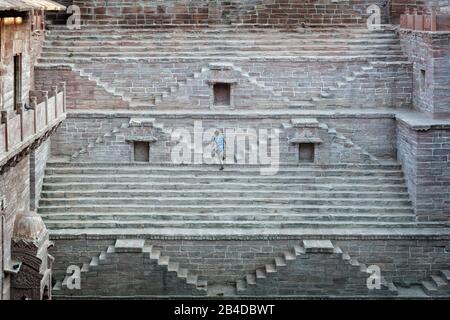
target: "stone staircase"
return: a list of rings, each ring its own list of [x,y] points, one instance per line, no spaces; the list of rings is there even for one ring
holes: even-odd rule
[[[259,295],[264,293],[280,295],[299,295],[312,296],[316,294],[322,295],[325,291],[329,296],[337,295],[344,296],[384,295],[388,296],[397,295],[397,289],[393,283],[388,281],[382,276],[380,277],[381,288],[371,290],[366,287],[367,279],[371,273],[365,265],[352,258],[329,240],[303,240],[300,245],[295,245],[293,249],[285,251],[282,255],[274,258],[273,262],[255,270],[255,272],[236,282],[236,294],[241,295]],[[310,282],[309,278],[314,279],[322,277],[321,283]],[[326,286],[326,290],[322,291]]]
[[[430,275],[429,279],[422,281],[421,286],[422,290],[428,295],[432,296],[447,295],[450,293],[450,269],[443,269],[439,271],[439,274]],[[450,240],[445,248],[445,253],[448,254],[450,253]]]
[[[450,293],[450,270],[441,270],[438,275],[431,275],[429,279],[421,282],[423,291],[428,295],[433,296],[446,294]]]
[[[72,275],[66,275],[62,281],[57,281],[53,289],[53,296],[65,297],[72,296],[80,297],[85,296],[107,296],[111,294],[118,296],[127,296],[131,294],[143,296],[148,295],[159,295],[163,293],[174,295],[192,295],[197,296],[206,295],[207,287],[207,281],[202,279],[185,268],[181,268],[177,262],[171,262],[168,256],[162,255],[160,251],[153,246],[140,239],[120,239],[115,241],[114,245],[109,246],[105,251],[101,251],[99,255],[92,257],[89,263],[84,263],[81,267],[80,289],[72,289],[68,287]],[[130,283],[123,275],[127,273],[136,275],[132,288],[125,286]],[[110,283],[103,278],[112,279],[116,284]],[[130,264],[132,265],[133,272],[130,273]],[[162,286],[166,286],[164,290],[160,290]]]
[[[390,84],[383,85],[379,83],[389,81],[392,73],[396,75],[396,86],[405,87],[405,100],[410,99],[407,95],[410,78],[410,64],[402,53],[399,41],[394,32],[388,28],[374,32],[361,29],[341,29],[322,28],[313,31],[295,32],[284,32],[273,30],[238,30],[222,27],[207,29],[183,30],[163,29],[115,28],[92,26],[78,30],[69,30],[62,26],[52,26],[36,70],[45,70],[50,68],[69,67],[115,96],[121,97],[130,108],[144,109],[167,106],[165,101],[169,97],[176,97],[181,89],[190,89],[187,82],[204,83],[202,77],[211,63],[231,64],[234,71],[256,88],[271,93],[271,99],[282,102],[279,106],[301,108],[354,107],[355,103],[364,105],[363,100],[351,98],[358,89],[379,87],[392,88]],[[270,63],[283,65],[292,64],[292,68],[275,72],[260,65]],[[380,106],[392,106],[393,101],[383,100],[372,104]],[[307,81],[300,76],[314,71],[325,70],[329,73],[310,74]],[[308,64],[316,66],[312,70],[308,70]],[[291,72],[298,69],[298,75]]]
[[[270,30],[239,30],[218,28],[186,30],[160,29],[143,29],[90,27],[79,30],[69,30],[64,27],[52,26],[48,35],[44,47],[46,54],[42,56],[40,61],[44,63],[66,62],[69,57],[75,61],[82,62],[93,58],[148,58],[157,59],[178,58],[182,59],[193,58],[201,59],[216,58],[257,58],[284,57],[291,58],[312,57],[317,59],[333,57],[376,58],[388,62],[392,57],[396,61],[406,61],[394,32],[388,28],[370,32],[364,29],[350,29],[339,30],[327,28],[304,32],[285,32]]]
[[[132,233],[134,229],[141,233],[175,234],[179,231],[188,230],[200,235],[217,230],[230,230],[237,234],[244,234],[250,230],[272,230],[276,232],[287,229],[310,228],[324,228],[330,230],[338,228],[399,228],[416,227],[420,224],[415,219],[400,165],[359,164],[306,165],[302,166],[282,165],[278,174],[273,176],[260,175],[259,167],[248,165],[230,165],[221,173],[213,166],[146,164],[121,164],[48,162],[40,203],[39,211],[51,233],[79,232]],[[420,222],[421,226],[438,227],[443,225],[437,222]]]

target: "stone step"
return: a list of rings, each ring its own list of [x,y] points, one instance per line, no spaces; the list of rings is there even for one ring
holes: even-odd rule
[[[151,39],[155,41],[160,40],[172,41],[199,40],[246,40],[250,41],[274,39],[274,41],[289,40],[293,41],[307,39],[359,39],[363,38],[372,39],[397,39],[395,32],[362,32],[356,29],[350,30],[329,30],[315,29],[314,32],[300,33],[278,32],[263,31],[258,33],[252,32],[246,32],[241,30],[228,32],[222,31],[207,32],[200,30],[193,32],[169,32],[162,30],[157,31],[153,30],[132,29],[126,30],[119,28],[115,28],[112,30],[99,30],[89,28],[82,30],[67,30],[49,31],[46,39],[68,39],[79,40],[88,38],[93,39],[115,39],[134,40]]]
[[[237,51],[241,49],[245,51],[260,50],[264,51],[266,50],[270,51],[276,48],[291,50],[328,49],[355,48],[361,48],[362,50],[375,49],[400,49],[400,40],[390,39],[374,41],[373,39],[359,39],[350,41],[345,39],[317,39],[299,40],[293,41],[289,39],[282,41],[276,41],[269,39],[256,41],[214,40],[185,40],[175,42],[171,40],[106,40],[79,40],[75,41],[51,40],[47,39],[44,43],[43,50],[50,50],[59,48],[73,52],[83,51],[98,48],[105,48],[104,52],[111,51],[127,51],[140,50],[143,48],[161,48],[174,49],[191,48],[197,51],[198,47],[207,49],[214,48],[225,50],[232,49]]]
[[[179,268],[179,263],[177,262],[169,262],[168,264],[168,268],[167,268],[169,272],[177,272],[178,274]]]
[[[265,265],[266,274],[272,273],[276,273],[277,271],[276,266],[274,264],[270,263],[269,263]]]
[[[334,246],[331,242],[330,240],[303,240],[302,243],[302,247],[304,248],[304,252],[307,253],[333,253],[334,251]]]
[[[263,48],[249,48],[246,50],[239,50],[239,48],[227,47],[208,47],[202,48],[198,47],[189,49],[189,47],[180,47],[176,48],[164,47],[146,47],[130,48],[127,52],[124,48],[119,51],[112,48],[93,47],[88,47],[73,49],[68,49],[64,47],[55,47],[47,48],[44,52],[45,57],[77,57],[81,58],[95,55],[96,58],[105,57],[118,57],[122,56],[131,57],[141,57],[180,56],[206,56],[223,54],[225,56],[230,55],[238,57],[247,55],[252,56],[256,55],[269,56],[273,55],[280,56],[306,55],[335,56],[341,54],[353,56],[367,54],[372,56],[381,55],[390,56],[403,54],[400,47],[396,48],[389,46],[374,48],[368,48],[361,46],[350,46],[346,47],[342,46],[330,48],[317,46],[312,48],[312,46],[299,48],[293,47],[285,47],[277,49],[267,50]]]
[[[132,174],[122,175],[118,174],[112,175],[98,175],[94,174],[88,175],[68,175],[57,175],[45,176],[44,181],[45,184],[52,183],[71,183],[102,182],[106,183],[125,182],[133,182],[140,183],[152,181],[153,182],[172,182],[176,183],[185,182],[190,182],[194,181],[198,183],[204,183],[214,185],[221,183],[234,182],[248,183],[252,182],[267,183],[293,183],[338,184],[343,183],[366,184],[370,183],[377,184],[404,184],[404,177],[385,177],[371,176],[349,177],[343,176],[321,177],[277,176],[269,176],[261,175],[253,176],[227,175],[203,175],[183,174],[170,176],[168,175],[130,175]]]
[[[440,276],[444,278],[446,280],[450,282],[450,270],[441,270],[440,272]]]
[[[433,283],[438,289],[442,287],[444,287],[448,285],[448,281],[445,278],[438,275],[431,275],[431,279]]]
[[[135,190],[120,189],[114,190],[58,191],[45,191],[41,192],[41,199],[45,200],[50,199],[66,198],[70,199],[77,198],[135,198],[140,198],[144,197],[149,198],[182,198],[197,197],[201,198],[206,197],[238,197],[261,198],[291,198],[300,197],[320,199],[325,198],[351,198],[356,199],[361,198],[365,200],[372,199],[382,199],[386,200],[397,199],[409,200],[409,194],[406,192],[367,192],[362,189],[359,191],[341,191],[337,188],[331,187],[327,190],[325,189],[318,191],[276,190],[264,190],[254,189],[248,185],[246,190],[231,190],[228,188],[225,190],[218,188],[201,191],[202,190],[165,190],[153,191],[134,189]]]
[[[385,67],[389,65],[393,66],[395,64],[409,66],[412,64],[400,52],[394,53],[362,53],[353,52],[349,53],[339,52],[332,53],[318,52],[310,52],[288,53],[284,54],[277,52],[277,55],[272,55],[265,53],[250,53],[246,54],[225,53],[219,52],[216,53],[195,54],[195,53],[179,55],[175,54],[165,54],[159,53],[152,55],[144,54],[103,55],[83,54],[73,54],[62,53],[46,54],[37,59],[39,68],[44,66],[51,67],[77,65],[88,63],[120,63],[123,65],[128,64],[130,65],[138,63],[162,63],[166,61],[174,60],[174,62],[196,62],[221,59],[219,60],[239,63],[251,60],[267,60],[276,62],[291,61],[294,59],[299,62],[312,62],[318,64],[322,62],[334,63],[343,62],[359,62],[368,60],[377,64],[378,67]]]
[[[256,279],[265,279],[267,276],[265,269],[264,269],[258,268],[260,269],[256,269],[255,273]]]
[[[431,295],[433,295],[437,293],[438,289],[435,284],[430,281],[422,281],[422,288],[426,294]]]
[[[326,193],[334,192],[338,193],[358,193],[359,190],[362,193],[378,193],[381,195],[394,195],[397,193],[403,194],[408,192],[406,186],[397,184],[383,184],[379,185],[367,184],[338,183],[332,184],[295,184],[289,183],[281,184],[259,183],[239,183],[225,182],[215,187],[210,184],[204,184],[192,182],[180,183],[166,183],[162,182],[142,183],[123,182],[109,183],[81,183],[47,183],[43,185],[44,193],[49,192],[89,192],[95,192],[101,189],[105,192],[121,191],[126,192],[130,190],[138,192],[141,190],[148,192],[187,192],[206,192],[221,192],[222,190],[232,192],[240,192],[249,190],[263,192],[299,192],[312,193],[315,191]]]
[[[194,274],[188,274],[187,279],[186,277],[186,281],[188,284],[197,285],[198,283],[198,276]]]
[[[176,44],[196,44],[209,43],[213,44],[218,43],[223,39],[222,43],[241,43],[248,42],[249,45],[268,44],[272,41],[276,44],[282,44],[287,42],[296,43],[303,43],[309,41],[329,41],[336,44],[349,43],[352,41],[377,41],[381,42],[386,41],[400,41],[396,37],[391,34],[382,34],[376,35],[366,34],[362,34],[350,36],[337,33],[330,33],[326,34],[322,33],[311,34],[307,34],[296,36],[269,35],[267,34],[258,36],[246,34],[223,35],[223,37],[214,35],[202,34],[195,36],[187,34],[175,36],[143,34],[139,32],[135,34],[122,34],[118,33],[112,34],[92,34],[88,33],[78,34],[66,34],[58,32],[59,33],[47,33],[46,42],[57,41],[67,42],[71,43],[87,41],[96,42],[115,41],[124,44],[132,43],[132,41],[145,42],[150,42],[153,44],[165,43]]]
[[[177,272],[178,277],[185,279],[187,279],[189,271],[187,270],[189,269],[183,268],[179,268],[178,273]]]
[[[141,239],[117,239],[115,243],[115,252],[118,253],[125,253],[134,252],[138,253],[142,251],[145,245],[145,240]]]
[[[97,257],[93,257],[90,262],[89,265],[89,267],[90,269],[94,269],[98,267],[99,265],[99,258]]]
[[[143,197],[140,198],[136,197],[113,197],[107,198],[103,197],[73,198],[44,198],[40,200],[40,206],[67,206],[88,205],[90,204],[98,206],[103,205],[118,205],[131,202],[135,205],[151,206],[156,205],[162,206],[167,205],[238,205],[253,204],[257,205],[261,204],[300,205],[349,205],[357,207],[360,205],[371,205],[375,207],[380,206],[409,206],[411,203],[409,199],[365,199],[343,198],[322,199],[318,198],[294,197],[275,198],[255,197],[215,197],[209,196],[208,198],[200,197],[153,197],[155,198]]]
[[[159,250],[152,250],[150,253],[150,258],[152,259],[159,260],[159,259],[161,256],[161,251]]]
[[[204,174],[225,175],[237,174],[244,175],[254,175],[260,173],[260,168],[241,168],[227,167],[227,171],[218,171],[209,166],[204,168],[195,168],[189,169],[170,167],[111,167],[107,168],[97,167],[66,167],[48,168],[44,171],[46,175],[59,174],[132,174],[155,174],[159,175],[166,174],[172,174],[176,175],[183,174],[193,174],[197,175]],[[317,168],[299,167],[297,168],[278,168],[277,176],[281,175],[304,174],[308,176],[315,175],[326,175],[365,176],[370,175],[397,176],[403,176],[402,170],[382,169],[376,169],[354,168],[356,169],[344,168],[340,169],[336,168],[329,168],[331,169],[316,167]]]
[[[85,263],[82,265],[81,272],[84,273],[89,272],[89,263]]]
[[[128,213],[162,211],[171,213],[178,212],[211,213],[217,213],[226,211],[243,212],[253,211],[256,213],[275,213],[279,212],[288,213],[319,213],[323,214],[332,213],[353,213],[382,214],[387,212],[400,214],[403,213],[407,214],[412,212],[412,208],[408,206],[387,207],[383,206],[376,207],[372,205],[368,206],[355,206],[343,205],[339,206],[331,205],[275,205],[269,204],[257,205],[253,204],[249,205],[238,204],[236,205],[219,205],[215,204],[211,205],[172,205],[160,206],[154,205],[140,206],[127,204],[117,205],[94,205],[50,206],[40,206],[38,212],[41,213],[47,213],[78,212],[82,213],[89,212],[130,212]]]
[[[38,60],[38,68],[49,68],[66,67],[72,65],[83,65],[87,63],[142,63],[157,63],[173,61],[179,63],[186,62],[205,62],[217,60],[219,57],[221,61],[236,62],[234,63],[244,62],[256,59],[271,61],[291,61],[295,58],[297,62],[337,62],[365,62],[367,61],[377,63],[377,67],[384,67],[391,66],[395,64],[401,65],[410,66],[412,62],[408,62],[407,57],[399,55],[376,55],[370,54],[358,55],[354,54],[338,55],[316,55],[312,54],[296,55],[266,55],[268,54],[242,56],[217,54],[219,55],[209,55],[173,56],[171,55],[150,57],[146,56],[138,57],[126,56],[128,57],[80,57],[76,56],[72,57],[51,57],[41,56]]]
[[[118,57],[122,56],[129,57],[142,57],[177,56],[191,56],[200,55],[204,56],[213,55],[231,55],[236,57],[256,54],[267,55],[271,52],[276,52],[277,56],[286,55],[320,55],[324,56],[329,55],[335,56],[340,54],[363,55],[368,53],[372,56],[377,55],[385,56],[404,55],[400,47],[396,48],[388,47],[371,48],[349,47],[335,47],[332,49],[324,47],[304,47],[300,49],[296,48],[282,48],[269,50],[261,48],[242,50],[231,48],[221,47],[198,48],[192,48],[190,52],[188,48],[154,48],[148,47],[130,48],[129,52],[121,48],[121,51],[100,47],[91,47],[72,49],[68,49],[64,47],[57,47],[47,48],[44,52],[45,57],[87,57],[95,55],[95,57]]]
[[[175,164],[168,162],[153,163],[129,162],[76,162],[78,163],[63,161],[58,158],[51,158],[47,163],[46,168],[107,168],[111,169],[126,168],[155,169],[176,170],[174,171],[185,170],[192,170],[207,171],[215,167],[214,165],[202,164]],[[342,170],[346,169],[353,170],[401,170],[402,168],[400,164],[395,162],[387,162],[389,163],[378,164],[356,163],[325,163],[321,164],[305,163],[300,164],[280,163],[279,166],[280,170],[286,170],[325,169],[337,169]],[[237,170],[257,170],[263,167],[259,164],[231,164],[226,167]],[[152,117],[142,118],[142,121],[148,121],[152,123],[156,120]]]
[[[99,168],[133,168],[156,169],[179,170],[191,169],[194,170],[207,171],[214,167],[213,165],[199,164],[190,164],[190,165],[166,163],[144,163],[134,162],[136,163],[122,162],[115,163],[107,162],[80,162],[76,163],[63,161],[59,161],[51,158],[47,163],[46,168]],[[363,170],[401,170],[401,166],[399,163],[377,164],[349,163],[307,164],[309,163],[295,164],[279,163],[280,170],[313,169],[340,169]],[[226,167],[238,170],[243,170],[258,169],[262,166],[258,164],[231,164]],[[148,118],[150,122],[155,120],[152,118]]]
[[[399,39],[391,38],[365,38],[363,37],[354,39],[350,38],[309,38],[292,40],[288,38],[284,39],[274,39],[270,37],[253,39],[235,39],[237,38],[221,39],[215,38],[209,39],[189,38],[181,39],[175,42],[171,39],[159,38],[161,39],[149,38],[138,39],[112,38],[106,37],[99,39],[79,38],[72,40],[68,40],[63,36],[54,36],[50,35],[45,39],[43,49],[45,50],[57,47],[65,47],[69,48],[74,45],[81,47],[102,46],[103,47],[112,46],[121,47],[132,47],[153,46],[157,47],[166,46],[175,48],[184,46],[193,47],[209,47],[217,45],[233,47],[242,47],[246,46],[253,47],[261,47],[269,49],[275,48],[279,46],[290,48],[301,48],[302,45],[331,47],[336,46],[391,46],[396,47],[400,45]]]
[[[247,288],[246,282],[243,280],[237,280],[236,283],[236,290],[239,291],[245,291]]]
[[[306,252],[305,248],[301,245],[294,245],[294,252],[296,256],[298,255],[302,255],[306,253]]]
[[[177,228],[190,228],[198,230],[225,228],[232,228],[233,230],[246,229],[259,229],[263,230],[267,229],[306,228],[321,228],[325,229],[344,228],[392,228],[396,229],[405,228],[414,228],[423,227],[434,228],[445,227],[446,223],[434,222],[357,222],[351,221],[347,222],[311,221],[289,221],[281,222],[267,221],[263,223],[260,221],[163,221],[149,221],[145,220],[133,221],[106,221],[88,220],[84,221],[74,220],[54,220],[45,222],[49,230],[68,229],[109,229],[114,228],[125,229],[129,228],[134,229],[147,228],[145,229],[153,228],[168,229]],[[358,261],[352,261],[352,265],[359,267]],[[159,261],[166,263],[165,256],[164,259]],[[90,268],[94,267],[91,263]]]
[[[283,267],[287,265],[286,260],[282,257],[275,257],[275,264],[276,268]]]
[[[100,264],[105,263],[107,259],[107,255],[105,251],[102,251],[99,256],[99,262]]]
[[[170,262],[170,257],[168,256],[160,256],[158,260],[158,263],[159,265],[168,266]]]
[[[295,260],[296,258],[296,253],[294,251],[290,251],[288,250],[283,252],[283,255],[286,261]]]
[[[226,212],[202,214],[176,212],[178,213],[162,212],[136,213],[61,213],[41,214],[42,218],[47,222],[54,220],[62,221],[67,220],[78,220],[82,221],[89,220],[94,220],[99,221],[104,220],[125,221],[136,220],[159,221],[183,221],[187,220],[196,221],[270,221],[289,221],[293,220],[298,221],[353,221],[357,222],[366,221],[403,222],[411,222],[415,221],[415,216],[411,213],[393,213],[386,209],[386,212],[381,214],[341,213],[332,213],[322,214],[312,213],[306,214],[280,212],[275,214],[257,213],[250,211],[246,213]]]
[[[256,285],[256,274],[248,274],[246,277],[246,285]]]

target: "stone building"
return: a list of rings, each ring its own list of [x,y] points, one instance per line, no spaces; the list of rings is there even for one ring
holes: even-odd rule
[[[51,271],[52,257],[46,253],[51,244],[46,228],[40,216],[35,212],[40,189],[42,185],[45,165],[49,155],[49,138],[65,117],[65,97],[64,86],[49,88],[44,92],[34,90],[34,68],[43,44],[45,29],[45,10],[61,10],[65,7],[50,1],[0,1],[0,110],[1,114],[0,133],[0,233],[0,299],[43,299],[51,297]]]
[[[235,296],[250,297],[422,297],[450,295],[450,91],[449,2],[440,0],[298,0],[164,1],[62,0],[68,11],[46,13],[46,36],[30,64],[29,86],[35,97],[29,104],[49,106],[49,87],[57,95],[62,87],[61,101],[56,98],[49,109],[57,121],[64,120],[53,136],[32,152],[28,160],[1,174],[3,195],[20,187],[23,196],[13,208],[36,209],[48,229],[52,271],[54,291],[46,295],[55,299],[113,297]],[[225,171],[219,171],[210,141],[218,128],[225,135]],[[14,111],[11,94],[3,98],[6,109]],[[14,230],[10,219],[3,232]],[[31,178],[20,185],[18,176]]]

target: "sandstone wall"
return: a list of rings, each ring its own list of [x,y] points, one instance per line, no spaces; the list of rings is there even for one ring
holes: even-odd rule
[[[36,88],[43,90],[62,81],[67,81],[67,107],[73,109],[124,109],[130,106],[129,99],[121,99],[120,93],[143,108],[171,109],[198,109],[209,110],[212,106],[213,89],[212,82],[232,82],[231,96],[233,101],[230,109],[251,109],[298,108],[319,109],[352,107],[357,108],[408,107],[412,104],[412,84],[411,65],[407,62],[398,64],[380,63],[373,65],[364,60],[347,61],[299,61],[268,59],[259,61],[245,60],[234,63],[232,69],[224,71],[209,70],[209,61],[196,62],[183,59],[175,59],[171,61],[132,60],[124,62],[113,62],[97,61],[93,57],[92,63],[80,66],[85,72],[101,80],[104,84],[93,81],[66,67],[46,68],[40,67],[36,68]],[[330,97],[314,102],[311,98],[320,98],[321,91],[333,87],[334,91]]]
[[[360,0],[341,1],[321,0],[264,0],[226,1],[220,0],[216,1],[194,0],[185,1],[181,0],[159,1],[150,0],[130,1],[72,0],[73,4],[78,5],[81,9],[83,24],[155,25],[200,25],[223,24],[232,25],[282,27],[297,26],[303,23],[316,26],[329,25],[364,24],[367,16],[366,9],[370,4],[378,4],[381,9],[383,21],[387,21],[387,7],[385,1],[381,0],[374,1]],[[64,23],[66,16],[61,14],[48,16],[60,23]],[[64,5],[69,5],[71,1],[61,0]]]
[[[416,109],[429,115],[435,118],[444,118],[450,116],[450,95],[448,89],[450,85],[450,66],[448,62],[450,58],[450,47],[449,42],[450,36],[449,32],[435,34],[411,31],[400,31],[400,37],[403,50],[413,64],[413,102]]]
[[[259,117],[219,116],[179,116],[159,117],[152,126],[148,126],[137,128],[129,127],[129,123],[133,116],[108,116],[85,114],[71,114],[58,130],[56,135],[52,139],[52,155],[57,156],[70,157],[84,148],[84,151],[73,161],[128,162],[132,161],[132,144],[128,140],[134,136],[156,137],[157,141],[150,145],[150,163],[172,162],[171,153],[172,148],[179,143],[177,139],[172,139],[172,130],[179,129],[187,130],[193,143],[193,136],[195,121],[199,121],[203,128],[204,132],[213,128],[220,128],[223,132],[234,129],[255,129],[258,134],[258,129],[280,129],[280,161],[284,163],[298,163],[298,148],[287,141],[295,136],[295,130],[282,128],[296,116],[288,116],[266,119]],[[335,128],[347,138],[369,153],[381,159],[395,159],[396,155],[395,136],[395,126],[393,118],[387,114],[378,116],[339,117],[318,117],[319,122],[327,124],[329,128]],[[316,152],[316,159],[319,163],[360,162],[359,153],[353,147],[330,136],[326,130],[319,130],[323,143],[318,145]]]
[[[168,256],[172,262],[178,262],[180,266],[208,281],[208,287],[217,284],[224,284],[233,285],[237,280],[244,279],[246,275],[272,262],[275,257],[282,256],[284,251],[289,250],[300,243],[300,239],[285,240],[279,239],[267,240],[214,240],[206,238],[202,240],[192,240],[148,239],[148,243],[161,250],[161,255]],[[345,252],[358,261],[367,265],[378,265],[386,279],[402,285],[418,284],[432,274],[436,274],[450,263],[450,254],[446,249],[449,240],[444,238],[434,240],[418,238],[414,239],[388,239],[381,237],[374,239],[344,237],[339,239],[331,240]],[[67,267],[72,264],[79,265],[90,262],[91,258],[106,250],[108,246],[115,244],[115,239],[56,239],[56,244],[51,254],[55,256],[55,279],[63,280]],[[304,268],[300,265],[290,270],[289,288],[296,287],[295,274],[303,272]],[[108,292],[108,282],[104,283],[98,282],[94,279],[88,279],[95,282],[89,284],[104,292]],[[322,279],[324,266],[317,262],[315,278]],[[105,278],[118,270],[123,270],[123,266],[118,265],[111,265],[108,274],[101,276]],[[357,277],[355,270],[350,273],[342,273],[339,277]],[[341,284],[335,282],[335,288],[330,289],[338,289]],[[115,294],[111,283],[110,294]],[[174,289],[169,284],[164,290]],[[120,282],[123,277],[116,277],[115,280]],[[321,282],[315,282],[319,288]],[[135,268],[143,268],[137,264]],[[151,276],[150,270],[147,276]]]
[[[411,199],[414,204],[416,214],[419,220],[426,221],[440,220],[447,221],[450,217],[450,171],[448,166],[450,151],[450,130],[447,128],[442,128],[426,129],[422,130],[413,128],[404,122],[400,121],[397,126],[398,152],[398,158],[402,164]]]

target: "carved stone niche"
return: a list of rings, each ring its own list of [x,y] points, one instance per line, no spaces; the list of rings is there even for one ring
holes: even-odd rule
[[[294,135],[289,139],[289,143],[292,144],[297,145],[298,149],[298,162],[315,162],[316,156],[316,146],[323,142],[319,134],[319,122],[314,118],[302,118],[300,119],[291,119],[291,125],[294,131]]]
[[[16,300],[47,300],[51,299],[52,272],[51,271],[54,258],[48,252],[48,248],[53,245],[49,240],[49,234],[40,216],[36,213],[31,211],[27,211],[16,216],[14,227],[12,243],[12,258],[22,263],[20,271],[11,277],[11,299]]]

